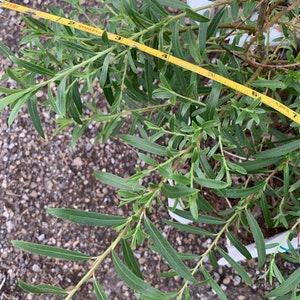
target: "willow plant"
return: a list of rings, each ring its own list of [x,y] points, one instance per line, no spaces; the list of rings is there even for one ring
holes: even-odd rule
[[[96,299],[109,299],[94,274],[106,257],[111,256],[115,270],[122,281],[142,299],[191,299],[190,286],[208,283],[221,299],[226,299],[226,294],[215,281],[204,263],[208,256],[213,266],[217,265],[217,258],[224,257],[247,285],[255,284],[241,265],[232,259],[220,244],[226,237],[248,260],[252,256],[232,228],[239,228],[251,233],[257,249],[258,269],[266,268],[265,277],[280,284],[265,297],[283,296],[297,298],[300,273],[300,267],[288,276],[283,276],[274,259],[279,256],[296,264],[300,262],[297,250],[289,243],[296,233],[300,220],[299,126],[281,114],[255,100],[221,84],[202,77],[195,73],[141,51],[136,47],[126,47],[108,39],[107,32],[114,33],[189,62],[275,98],[296,111],[300,105],[299,93],[300,89],[296,32],[299,11],[296,4],[291,11],[279,1],[271,1],[265,8],[265,19],[258,21],[250,17],[259,9],[259,2],[230,0],[210,3],[216,13],[199,15],[180,0],[146,0],[102,1],[96,6],[84,9],[77,0],[64,0],[74,7],[68,17],[76,21],[85,19],[86,24],[105,30],[101,37],[49,21],[41,20],[28,15],[24,16],[25,27],[18,56],[0,42],[0,52],[15,64],[2,78],[0,90],[4,95],[0,101],[0,110],[8,106],[12,109],[7,123],[12,124],[21,108],[26,105],[34,127],[41,138],[45,137],[39,113],[42,106],[56,113],[57,134],[67,128],[72,128],[72,146],[76,147],[89,124],[98,122],[101,129],[95,137],[95,143],[106,143],[108,139],[118,139],[136,149],[139,159],[146,167],[138,166],[134,175],[126,179],[101,171],[95,171],[94,176],[100,181],[118,190],[119,205],[132,204],[132,210],[122,217],[64,207],[47,209],[47,213],[55,217],[90,226],[108,226],[117,232],[117,237],[103,253],[91,255],[29,241],[13,240],[13,245],[25,251],[58,259],[93,262],[81,280],[68,290],[46,283],[33,286],[19,278],[19,285],[28,292],[62,295],[68,300],[92,277]],[[196,255],[178,253],[150,218],[154,205],[164,206],[177,215],[189,220],[191,224],[182,224],[170,219],[161,221],[177,230],[207,236],[213,241],[206,250]],[[169,266],[171,271],[162,275],[168,280],[179,275],[183,280],[183,286],[178,291],[166,293],[154,288],[149,280],[141,271],[133,251],[146,241]],[[266,260],[265,236],[262,231],[263,226],[268,229],[290,231],[285,240],[275,245],[270,259]],[[268,29],[275,21],[282,26],[283,35],[273,49],[266,42]],[[61,17],[66,17],[62,8],[48,6],[41,8]],[[244,32],[252,36],[249,45],[241,46],[239,40]],[[6,79],[12,79],[19,85],[18,89],[5,88]],[[47,101],[40,101],[35,95],[41,90],[47,93]],[[253,209],[260,212],[264,222],[259,223],[254,216]],[[218,210],[212,198],[223,204],[224,210]],[[280,245],[286,241],[290,247],[283,253]],[[143,184],[145,178],[153,178],[154,174],[157,181]],[[168,207],[167,198],[176,200],[173,207]],[[208,230],[213,225],[218,231]],[[257,44],[261,52],[254,51]],[[193,261],[192,267],[185,260]]]

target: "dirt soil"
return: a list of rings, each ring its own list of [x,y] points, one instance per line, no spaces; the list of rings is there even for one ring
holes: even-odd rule
[[[31,299],[62,299],[58,297],[39,296],[23,292],[18,286],[19,278],[30,284],[46,283],[59,285],[64,288],[74,286],[88,270],[89,264],[56,260],[25,253],[12,246],[11,240],[21,240],[62,247],[86,253],[93,256],[101,254],[110,244],[116,235],[114,231],[106,228],[94,228],[78,225],[52,217],[45,212],[45,208],[63,207],[84,209],[90,211],[126,216],[130,213],[129,207],[118,207],[119,202],[116,191],[96,180],[93,174],[94,170],[107,171],[126,178],[133,174],[136,166],[139,162],[136,153],[118,140],[110,140],[104,145],[99,144],[93,145],[93,140],[99,129],[97,125],[90,126],[75,150],[71,150],[71,130],[67,130],[56,136],[52,136],[56,126],[47,110],[41,112],[42,122],[48,139],[42,140],[34,130],[26,110],[22,110],[13,125],[8,128],[7,123],[10,110],[6,109],[0,115],[0,270],[0,300],[12,299],[16,300]],[[242,300],[263,299],[263,294],[272,288],[267,281],[257,279],[265,272],[257,270],[256,260],[243,264],[255,283],[253,287],[246,286],[238,275],[229,267],[214,268],[207,262],[206,267],[221,286],[228,298]],[[212,241],[204,236],[177,232],[162,222],[162,218],[169,218],[166,207],[156,206],[150,217],[160,228],[177,251],[202,254]],[[162,259],[148,248],[146,243],[134,251],[147,281],[157,288],[170,292],[178,289],[182,284],[181,278],[162,279],[157,276],[159,272],[168,270]],[[136,299],[134,293],[125,286],[114,271],[111,260],[107,258],[97,271],[96,276],[110,299]],[[14,52],[18,52],[18,42],[21,38],[20,15],[12,11],[0,10],[0,41],[10,47]],[[218,299],[206,285],[191,287],[192,299]],[[72,299],[96,299],[91,282],[87,282]],[[26,4],[46,11],[45,5],[50,1],[25,1],[15,1],[20,4]],[[9,61],[0,54],[0,78],[4,73],[6,68],[11,66]],[[282,268],[291,272],[296,267],[286,262],[282,263]],[[80,1],[86,6],[98,5],[96,0]],[[10,82],[8,86],[15,88],[14,83]],[[45,95],[41,92],[40,99],[45,99]],[[217,227],[207,229],[218,231]]]

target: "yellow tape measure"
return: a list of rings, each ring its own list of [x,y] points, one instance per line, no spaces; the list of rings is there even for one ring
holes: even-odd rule
[[[260,98],[262,103],[266,104],[300,125],[300,115],[283,104],[272,98],[247,87],[203,68],[178,58],[129,39],[115,34],[106,32],[108,39],[127,46],[136,48],[141,51],[186,69],[222,84],[254,99]],[[87,25],[64,18],[16,4],[8,1],[0,0],[0,7],[2,7],[40,18],[52,21],[64,25],[99,36],[103,36],[104,30]]]

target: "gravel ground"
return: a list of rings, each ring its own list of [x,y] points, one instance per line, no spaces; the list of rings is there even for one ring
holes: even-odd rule
[[[92,211],[126,216],[129,208],[125,207],[118,208],[118,201],[114,190],[98,182],[93,175],[93,170],[104,170],[125,177],[134,173],[134,169],[138,161],[135,153],[118,140],[109,141],[104,145],[93,145],[93,139],[99,129],[97,126],[91,126],[74,152],[70,147],[72,132],[66,131],[52,138],[55,127],[47,111],[41,112],[47,140],[41,140],[31,125],[27,111],[24,109],[9,129],[6,124],[9,113],[8,109],[0,113],[0,223],[0,299],[60,299],[56,297],[41,297],[25,293],[17,286],[17,279],[20,278],[31,284],[37,284],[41,282],[55,284],[65,288],[76,284],[88,268],[88,263],[77,263],[54,260],[25,253],[13,247],[10,241],[17,239],[62,247],[83,252],[92,255],[98,255],[108,247],[116,234],[108,229],[81,226],[57,219],[46,214],[45,209],[51,207],[75,207]],[[230,268],[222,267],[215,269],[207,265],[208,269],[225,292],[229,299],[263,299],[262,294],[271,288],[268,283],[257,279],[264,273],[256,271],[256,261],[249,261],[245,267],[256,284],[251,288],[246,286]],[[157,206],[150,219],[157,223],[177,250],[182,252],[201,253],[208,247],[211,241],[206,238],[192,234],[180,234],[161,222],[162,217],[168,218],[167,208]],[[146,279],[158,288],[167,291],[175,290],[182,285],[181,279],[168,280],[158,278],[157,273],[167,268],[159,256],[149,250],[146,244],[137,249],[136,254]],[[111,299],[135,299],[134,294],[124,286],[112,268],[111,258],[107,258],[97,272],[97,278]],[[20,16],[12,11],[0,11],[0,40],[17,53],[18,47],[17,41],[20,37]],[[214,293],[206,286],[192,287],[192,299],[216,299]],[[72,299],[95,299],[90,281]],[[0,77],[11,64],[1,56]],[[45,1],[38,0],[29,5],[44,9]],[[294,266],[285,262],[281,264],[284,270],[292,271]],[[86,5],[94,5],[97,1],[83,1]],[[16,2],[22,4],[30,2],[25,0]],[[14,83],[8,83],[13,88]]]

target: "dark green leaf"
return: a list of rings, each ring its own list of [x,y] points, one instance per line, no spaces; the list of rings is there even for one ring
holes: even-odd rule
[[[43,294],[62,295],[67,295],[68,293],[69,292],[59,287],[54,286],[46,284],[39,284],[35,286],[29,285],[20,279],[18,279],[18,284],[21,288],[27,292],[35,294]]]
[[[260,228],[260,227],[252,214],[248,211],[246,211],[246,216],[250,229],[251,232],[254,238],[255,243],[257,251],[258,257],[258,269],[261,269],[263,266],[265,262],[266,258],[266,248],[265,244],[264,237]]]
[[[256,159],[257,160],[251,160],[240,163],[238,165],[245,169],[248,173],[254,173],[261,170],[263,168],[267,166],[269,166],[276,163],[281,159],[277,157],[275,158],[269,157],[268,159],[264,159],[260,160]]]
[[[210,23],[207,30],[207,39],[208,39],[214,35],[217,30],[219,24],[224,13],[227,8],[226,6],[223,6],[215,15],[211,22]]]
[[[199,215],[198,219],[196,221],[193,217],[190,212],[176,209],[177,210],[173,211],[175,214],[179,216],[189,220],[198,222],[206,224],[210,224],[221,225],[226,223],[226,220],[225,220],[215,217],[207,215]]]
[[[216,283],[212,277],[205,268],[201,268],[201,271],[204,277],[208,282],[212,288],[220,298],[222,300],[227,300],[227,298],[220,286]]]
[[[157,248],[159,252],[173,269],[182,277],[190,282],[195,283],[197,282],[189,270],[178,256],[176,252],[165,238],[154,225],[146,216],[145,218],[145,224],[147,231],[151,237],[154,244]]]
[[[47,208],[46,212],[56,217],[68,220],[74,223],[87,225],[94,226],[113,226],[122,224],[126,222],[126,218],[118,216],[85,211],[83,210],[63,208]]]
[[[98,300],[109,300],[109,299],[105,293],[103,289],[96,279],[94,279],[93,282],[94,291]]]
[[[203,178],[195,177],[194,179],[200,186],[213,189],[223,189],[227,187],[228,185],[228,183],[214,179]]]
[[[98,170],[94,172],[95,177],[102,182],[106,184],[115,188],[124,190],[133,191],[145,190],[145,188],[144,187],[140,185],[136,185],[134,186],[121,177],[118,176],[113,174],[104,172]]]
[[[263,159],[267,159],[275,157],[283,156],[287,154],[300,148],[300,139],[298,139],[280,146],[269,149],[256,154],[255,155],[256,158]]]
[[[173,186],[168,184],[164,183],[161,189],[162,194],[170,198],[174,199],[183,197],[187,199],[190,196],[199,193],[199,190],[194,188],[191,188],[181,184],[177,184]]]
[[[36,244],[34,243],[21,241],[19,240],[13,240],[12,242],[13,246],[21,249],[24,251],[40,255],[45,256],[51,257],[59,259],[77,261],[83,261],[92,259],[92,257],[82,253],[64,249],[52,246]]]
[[[100,84],[100,85],[102,88],[105,87],[108,75],[108,71],[110,58],[110,53],[108,53],[105,58],[102,66],[102,69],[99,80]]]
[[[33,73],[38,74],[45,75],[53,77],[55,74],[54,72],[49,69],[43,67],[38,65],[21,59],[14,57],[12,58],[11,58],[13,62],[17,63],[19,66],[24,68],[28,70],[28,71],[32,71]]]
[[[227,230],[226,235],[230,241],[237,250],[248,260],[252,258],[251,254],[249,252],[245,246],[233,235],[228,231]]]
[[[148,140],[142,139],[138,137],[129,135],[121,135],[120,138],[125,142],[141,150],[154,154],[162,156],[169,156],[166,147],[162,146]],[[178,153],[176,151],[172,151],[172,154],[176,155],[174,154]]]
[[[114,266],[118,275],[123,282],[128,285],[128,287],[142,294],[143,295],[151,297],[158,299],[169,299],[173,297],[171,297],[154,288],[144,281],[135,275],[120,259],[115,253],[116,252],[112,252],[112,257]]]
[[[249,196],[262,191],[265,189],[266,183],[265,181],[261,181],[254,186],[249,188],[243,188],[239,189],[235,188],[229,188],[225,190],[226,197],[231,198],[241,198]]]
[[[67,50],[73,50],[80,53],[91,55],[91,56],[96,54],[92,51],[86,47],[84,47],[75,43],[71,42],[67,40],[64,40],[60,39],[59,43],[65,46]]]
[[[203,16],[193,10],[189,8],[186,8],[185,11],[187,16],[195,21],[197,21],[201,23],[209,22],[210,20],[210,19]]]
[[[217,247],[217,249],[219,252],[227,261],[235,270],[238,274],[245,282],[246,283],[251,286],[253,285],[253,283],[251,279],[245,270],[229,255],[222,249],[219,247]]]
[[[163,222],[173,227],[183,231],[192,233],[197,234],[203,236],[201,235],[208,236],[214,236],[215,234],[201,228],[195,226],[182,224],[178,222],[168,221],[170,220],[164,219],[163,218]]]
[[[259,87],[264,89],[269,88],[272,90],[281,89],[286,89],[286,84],[281,81],[277,80],[263,79],[256,79],[255,81],[250,84],[254,87]]]
[[[29,113],[34,127],[37,131],[40,136],[45,139],[44,131],[43,130],[37,108],[37,101],[35,96],[34,96],[30,98],[29,99],[27,103]]]
[[[127,241],[123,239],[122,242],[122,250],[124,259],[126,263],[129,268],[135,275],[143,280],[144,280],[144,278],[140,270],[139,266],[135,257],[132,250],[131,250],[130,246]]]
[[[289,275],[287,279],[278,287],[264,296],[268,297],[275,297],[287,294],[289,292],[299,286],[300,271],[300,267],[299,267],[290,275]]]

